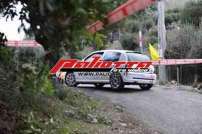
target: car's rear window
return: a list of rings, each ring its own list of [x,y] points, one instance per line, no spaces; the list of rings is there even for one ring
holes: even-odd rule
[[[141,54],[140,54],[129,52],[128,54],[127,52],[128,61],[150,61],[150,58],[148,56]]]

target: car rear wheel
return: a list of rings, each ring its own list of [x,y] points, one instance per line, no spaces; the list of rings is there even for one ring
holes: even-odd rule
[[[139,85],[142,90],[150,90],[152,88],[153,84],[141,84]]]
[[[66,73],[65,80],[66,85],[72,87],[76,87],[77,85],[74,73],[72,72],[70,73]]]
[[[106,84],[99,83],[95,83],[97,84],[94,84],[96,88],[101,88]]]
[[[110,84],[112,89],[120,89],[124,87],[124,84],[120,73],[118,72],[112,72],[110,76]]]

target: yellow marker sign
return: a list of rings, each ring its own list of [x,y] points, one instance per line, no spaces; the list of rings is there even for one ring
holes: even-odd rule
[[[149,45],[149,50],[152,60],[159,60],[160,58],[158,51],[150,44]]]

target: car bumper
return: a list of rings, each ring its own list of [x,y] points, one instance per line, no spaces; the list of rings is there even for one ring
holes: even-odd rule
[[[156,74],[146,74],[138,73],[140,74],[136,73],[130,73],[126,74],[123,74],[122,76],[124,83],[135,84],[155,84],[156,80]]]

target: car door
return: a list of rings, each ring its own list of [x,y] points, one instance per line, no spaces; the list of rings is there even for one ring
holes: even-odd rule
[[[99,82],[103,83],[106,82],[105,79],[104,73],[103,75],[102,72],[97,72],[93,71],[93,68],[92,71],[89,69],[87,71],[77,72],[74,73],[76,78],[76,81],[80,83],[99,83],[97,82],[101,83]],[[104,52],[97,52],[90,54],[90,55],[83,59],[83,61],[87,62],[91,62],[94,58],[95,57],[99,56],[102,59]]]
[[[119,62],[117,61],[124,60],[125,59],[124,54],[120,53],[122,52],[112,51],[106,51],[103,56],[103,60],[106,61]],[[108,76],[105,77],[106,81],[109,82],[110,71],[109,73],[108,71]]]

